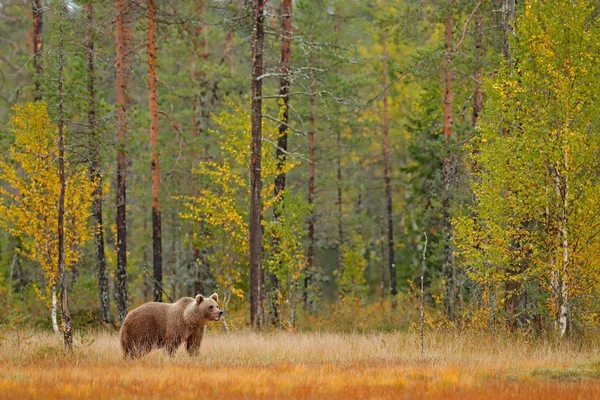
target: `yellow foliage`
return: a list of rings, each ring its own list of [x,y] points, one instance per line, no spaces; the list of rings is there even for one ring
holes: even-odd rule
[[[30,259],[40,265],[50,285],[56,283],[58,268],[58,246],[57,242],[59,185],[57,154],[58,127],[50,120],[45,103],[28,103],[23,106],[14,105],[9,127],[15,139],[8,153],[0,156],[0,178],[4,184],[0,187],[2,198],[0,205],[0,223],[23,242],[21,252]],[[75,264],[81,256],[80,248],[91,236],[93,232],[88,223],[89,212],[88,208],[91,203],[92,185],[83,165],[72,166],[66,159],[65,164],[66,175],[65,216],[65,265],[69,267]]]
[[[219,288],[232,295],[241,299],[245,295],[240,286],[248,271],[249,235],[248,203],[250,198],[250,185],[249,180],[251,119],[248,110],[229,103],[227,109],[211,117],[217,128],[211,134],[217,136],[219,145],[220,155],[217,159],[201,162],[194,171],[198,175],[206,182],[196,195],[183,198],[184,205],[187,210],[181,217],[197,222],[207,228],[211,232],[203,237],[202,248],[212,248],[210,264]],[[274,229],[271,222],[264,218],[268,210],[272,208],[278,199],[274,195],[274,180],[279,172],[274,147],[270,144],[276,142],[279,134],[275,123],[263,120],[263,146],[261,168],[262,188],[261,192],[263,221],[265,236]],[[297,163],[289,157],[282,171],[288,173]],[[265,248],[268,252],[269,241],[265,240]]]

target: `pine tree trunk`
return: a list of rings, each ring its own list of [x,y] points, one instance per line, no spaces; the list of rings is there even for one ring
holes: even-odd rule
[[[483,93],[481,88],[483,77],[483,67],[482,58],[484,54],[483,39],[483,12],[479,9],[474,16],[475,30],[475,52],[476,68],[474,76],[475,88],[473,98],[472,126],[476,126],[478,121],[479,115],[483,108]]]
[[[452,227],[450,221],[449,209],[453,182],[455,178],[455,163],[453,154],[449,154],[444,158],[443,169],[443,186],[442,201],[443,235],[444,245],[442,259],[442,267],[445,280],[446,291],[444,299],[445,311],[448,318],[452,320],[456,319],[457,276],[456,265],[451,242],[452,240]],[[453,36],[453,29],[454,17],[453,12],[454,0],[450,0],[449,10],[445,22],[445,32],[444,69],[444,97],[443,114],[444,118],[443,129],[447,146],[449,146],[452,138],[452,118],[453,96],[452,86],[453,76],[452,68]]]
[[[128,36],[126,0],[116,0],[116,68],[117,76],[116,83],[117,117],[118,133],[117,166],[116,207],[117,253],[117,267],[115,280],[118,308],[118,322],[122,325],[128,310],[127,267],[127,237],[126,214],[126,170],[127,166],[126,153],[126,121],[128,74],[127,72],[128,66],[129,40]]]
[[[88,133],[89,145],[90,178],[93,186],[92,205],[92,215],[94,227],[95,249],[95,260],[98,277],[98,289],[100,304],[102,321],[105,325],[111,323],[109,286],[104,244],[104,233],[102,209],[103,192],[102,183],[102,175],[100,171],[100,144],[97,137],[96,126],[97,125],[96,116],[95,79],[95,69],[93,29],[93,6],[90,2],[85,8],[88,21],[86,47],[88,67],[88,90],[89,100],[88,121],[89,129]]]
[[[336,125],[336,133],[337,161],[336,165],[337,171],[337,223],[338,243],[337,266],[338,275],[341,280],[344,271],[343,260],[343,244],[344,240],[343,227],[343,200],[342,183],[343,179],[342,170],[342,143],[341,130],[338,122]],[[334,15],[335,47],[336,54],[339,47],[341,32],[340,18],[336,15]],[[359,204],[360,202],[360,192],[359,194]]]
[[[202,120],[202,128],[199,123],[199,114],[206,115],[205,109],[198,112],[198,106],[202,103],[201,107],[204,107],[204,102],[200,97],[196,85],[196,79],[199,77],[204,78],[204,72],[196,72],[197,56],[197,52],[194,50],[191,64],[191,86],[193,94],[192,117],[192,137],[198,138],[205,125]],[[206,26],[204,26],[205,20],[205,5],[204,0],[199,0],[198,13],[203,24],[195,28],[194,32],[195,38],[202,37],[199,46],[201,50],[200,57],[203,65],[206,61],[207,53]],[[193,275],[193,294],[199,294],[204,293],[204,286],[202,269],[206,265],[200,261],[200,251],[195,242],[193,248],[194,263],[195,269]],[[199,160],[199,149],[195,146],[194,153],[194,166]],[[204,228],[202,223],[197,223],[196,227],[202,236]],[[198,197],[200,194],[200,187],[196,184],[194,196]],[[202,253],[206,252],[203,249]]]
[[[306,309],[310,308],[311,304],[311,291],[313,275],[313,270],[315,235],[315,223],[316,217],[314,209],[315,185],[315,97],[313,93],[314,87],[314,73],[311,69],[310,99],[309,97],[309,169],[308,192],[308,205],[310,209],[310,214],[308,218],[308,244],[305,270],[304,289],[303,298],[304,296],[304,304]],[[311,63],[312,66],[312,58]]]
[[[195,31],[195,35],[200,38],[199,46],[201,50],[200,54],[200,58],[202,61],[202,70],[196,74],[200,79],[200,84],[202,88],[208,88],[208,83],[206,80],[206,76],[205,72],[208,55],[207,25],[205,22],[205,12],[206,8],[204,0],[199,0],[199,9],[202,25],[198,26]],[[209,91],[208,89],[204,89],[203,95],[200,98],[200,118],[198,128],[199,133],[204,133],[208,126],[208,121],[210,117],[209,109],[207,107]]]
[[[156,53],[155,30],[156,8],[153,0],[147,0],[147,6],[148,26],[147,30],[148,38],[148,85],[149,109],[151,118],[150,131],[151,162],[152,180],[152,232],[153,254],[153,270],[154,280],[153,301],[158,302],[162,302],[162,283],[163,279],[162,260],[161,215],[160,201],[159,196],[160,179],[159,170],[159,153],[157,145],[158,133],[158,104],[156,66]]]
[[[275,179],[274,186],[274,196],[276,199],[274,206],[274,222],[276,223],[280,220],[283,209],[283,198],[286,182],[286,174],[285,169],[286,165],[289,117],[289,99],[290,83],[289,70],[291,57],[292,11],[292,0],[281,0],[281,14],[282,40],[280,70],[281,73],[279,94],[282,98],[280,113],[281,119],[279,126],[279,134],[276,153],[278,174]],[[271,323],[276,326],[280,326],[280,283],[275,272],[270,270],[269,275],[270,286],[269,291],[269,299]],[[280,251],[279,246],[280,238],[275,234],[273,238],[273,249],[275,255]]]
[[[232,48],[234,32],[233,31],[229,31],[227,35],[227,39],[225,45],[224,58],[227,58],[229,62],[229,70],[230,74],[232,74],[234,70],[234,60],[230,53],[231,53],[231,48]]]
[[[519,305],[522,301],[522,295],[521,282],[512,277],[518,274],[522,268],[518,267],[506,272],[509,276],[505,283],[504,308],[506,320],[508,326],[511,330],[515,330],[518,326],[518,317],[517,319]],[[505,60],[508,65],[512,64],[509,41],[509,35],[513,35],[513,29],[512,25],[514,21],[515,11],[515,0],[502,0],[502,22],[503,44],[502,52]],[[505,129],[504,134],[509,135],[509,131]],[[512,245],[518,245],[514,243]]]
[[[250,288],[251,324],[256,328],[262,328],[262,302],[263,298],[262,291],[263,272],[262,267],[262,228],[261,224],[262,214],[261,189],[262,185],[261,176],[262,136],[262,86],[264,31],[264,0],[253,0],[253,24],[251,54],[252,52],[252,85],[251,89],[252,101],[251,130],[251,153],[250,176],[251,191],[250,198]]]
[[[59,181],[60,189],[59,194],[58,217],[58,270],[60,286],[61,312],[62,325],[65,349],[72,349],[72,327],[71,318],[68,306],[68,299],[65,268],[64,218],[65,210],[65,195],[66,185],[65,181],[64,144],[64,123],[63,100],[63,22],[64,5],[61,0],[59,7],[59,33],[58,56],[58,147]]]
[[[392,298],[392,304],[394,304],[393,298],[397,295],[396,263],[395,265],[395,248],[393,216],[393,208],[391,182],[390,149],[389,140],[388,98],[387,85],[387,75],[388,71],[387,58],[387,32],[383,31],[382,36],[383,60],[383,77],[382,81],[383,89],[382,95],[383,103],[382,109],[383,129],[383,148],[385,188],[387,220],[388,265],[390,273],[390,294]]]
[[[42,64],[43,48],[43,7],[42,0],[32,0],[33,31],[33,47],[34,85],[34,101],[38,101],[42,99],[42,90],[41,86],[43,70]]]
[[[337,268],[340,279],[343,274],[343,209],[342,184],[342,179],[341,154],[342,150],[341,145],[341,129],[337,127],[336,143],[337,151],[337,160],[336,164],[337,174],[337,214],[338,247]]]

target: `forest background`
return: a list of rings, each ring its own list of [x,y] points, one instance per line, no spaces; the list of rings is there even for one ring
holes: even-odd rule
[[[580,338],[597,330],[598,311],[600,223],[598,98],[600,87],[598,4],[594,2],[489,0],[471,1],[227,1],[9,1],[0,1],[0,171],[2,202],[0,206],[0,317],[5,327],[27,325],[54,330],[119,325],[128,311],[145,301],[169,301],[199,293],[219,292],[230,329],[247,325],[299,330],[405,330],[422,323],[429,329],[453,327],[535,337]]]

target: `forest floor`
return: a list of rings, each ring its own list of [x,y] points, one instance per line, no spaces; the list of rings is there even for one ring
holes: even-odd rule
[[[425,345],[425,356],[420,355],[418,336],[410,333],[361,334],[311,333],[260,333],[246,332],[222,334],[215,331],[206,336],[200,357],[189,358],[182,347],[172,359],[162,351],[155,351],[143,359],[132,361],[123,360],[116,333],[102,333],[77,336],[74,352],[64,353],[58,337],[48,333],[9,332],[0,337],[0,398],[73,399],[93,398],[120,399],[240,399],[244,398],[285,399],[303,398],[442,399],[600,399],[600,356],[597,342],[586,345],[585,349],[569,344],[530,343],[468,334],[428,334]]]

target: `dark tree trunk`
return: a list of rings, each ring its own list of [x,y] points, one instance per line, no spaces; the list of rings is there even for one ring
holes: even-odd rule
[[[515,265],[507,268],[507,280],[503,283],[505,284],[504,303],[505,321],[509,330],[516,330],[519,322],[519,309],[524,296],[521,282],[514,278],[521,273],[524,269],[522,265]],[[503,55],[505,61],[508,65],[512,65],[510,50],[509,37],[514,33],[513,29],[513,25],[515,14],[515,0],[502,0],[502,9]],[[521,247],[521,244],[515,242],[511,245],[515,247]],[[510,135],[509,131],[505,130],[504,135]]]
[[[343,252],[342,248],[344,240],[343,229],[343,202],[342,183],[343,179],[342,172],[342,146],[341,129],[338,122],[336,127],[337,133],[336,137],[337,157],[337,203],[338,213],[337,217],[338,243],[337,269],[340,279],[343,274]],[[335,38],[335,49],[339,48],[339,45],[341,33],[340,17],[335,16],[334,24]]]
[[[308,242],[305,277],[304,284],[304,304],[307,309],[311,307],[311,290],[313,275],[313,268],[315,233],[315,221],[316,217],[313,205],[315,194],[315,100],[313,92],[314,88],[313,86],[314,82],[313,72],[311,70],[311,79],[309,105],[309,170],[308,193],[308,204],[311,210],[308,219]]]
[[[452,229],[449,211],[452,192],[452,187],[455,176],[455,162],[453,154],[447,154],[444,159],[443,166],[443,187],[442,200],[443,238],[444,244],[442,258],[442,267],[445,280],[445,287],[446,291],[444,299],[445,310],[447,317],[452,320],[456,320],[456,300],[458,287],[456,265],[451,242],[452,240]],[[445,22],[445,40],[444,61],[443,65],[444,71],[444,100],[443,109],[444,121],[443,126],[446,145],[449,146],[452,139],[452,116],[453,98],[452,83],[453,79],[452,64],[453,40],[453,29],[454,17],[453,12],[454,0],[451,0]]]
[[[128,78],[128,65],[129,43],[127,21],[126,0],[116,0],[116,71],[117,75],[116,84],[117,115],[118,135],[117,164],[116,209],[117,249],[117,267],[115,280],[118,308],[118,321],[121,325],[128,311],[127,268],[127,237],[126,214],[126,121]]]
[[[33,31],[33,47],[34,85],[34,101],[38,101],[42,99],[42,90],[41,86],[43,70],[42,64],[43,48],[43,7],[42,0],[32,0]]]
[[[262,305],[262,282],[263,278],[262,263],[262,228],[261,224],[262,216],[261,187],[262,187],[261,174],[262,136],[262,86],[264,31],[264,0],[253,0],[253,26],[251,51],[252,55],[252,85],[251,89],[252,101],[251,130],[251,153],[250,176],[251,189],[250,202],[250,286],[251,324],[256,328],[262,328]]]
[[[58,98],[59,102],[58,113],[58,153],[59,175],[59,186],[60,184],[58,211],[58,272],[59,276],[62,326],[65,348],[70,350],[72,347],[72,327],[71,318],[68,306],[67,285],[66,283],[67,279],[65,271],[64,216],[65,212],[65,193],[66,185],[65,181],[64,142],[64,122],[63,99],[63,27],[62,23],[64,8],[62,1],[59,5],[59,33],[58,56]]]
[[[383,91],[382,95],[383,103],[382,109],[383,129],[383,146],[384,168],[385,192],[386,200],[387,222],[388,265],[390,273],[390,294],[393,299],[396,296],[397,292],[396,266],[395,259],[395,247],[393,217],[391,179],[390,153],[389,136],[388,102],[387,85],[387,75],[388,71],[387,60],[387,32],[382,32],[383,60]]]
[[[473,101],[472,125],[476,127],[479,116],[483,108],[483,93],[481,88],[483,76],[483,67],[482,58],[484,53],[483,40],[483,12],[479,9],[474,16],[475,30],[475,50],[476,68],[474,76],[475,86]]]
[[[162,283],[163,279],[162,260],[161,217],[161,211],[159,195],[160,180],[159,167],[159,152],[157,147],[158,131],[158,104],[156,66],[156,53],[155,30],[156,8],[153,0],[147,0],[148,32],[148,72],[149,108],[151,117],[150,132],[152,183],[152,232],[153,254],[153,269],[154,279],[153,300],[156,302],[162,302]]]
[[[230,53],[231,53],[231,49],[233,42],[234,31],[229,31],[227,35],[227,39],[225,45],[224,58],[227,58],[229,63],[229,72],[233,74],[234,68],[234,60]]]
[[[343,253],[342,249],[343,245],[343,207],[342,184],[341,147],[341,128],[338,126],[336,139],[337,151],[337,209],[338,207],[337,214],[338,246],[337,269],[340,279],[343,273]]]
[[[276,153],[278,162],[277,166],[278,172],[274,184],[274,194],[276,201],[274,208],[274,219],[276,223],[280,220],[283,209],[283,198],[286,182],[286,174],[285,170],[286,164],[289,116],[289,100],[290,82],[289,71],[291,55],[292,13],[292,0],[281,0],[281,7],[282,45],[281,52],[280,73],[281,73],[279,93],[283,102],[280,113],[282,119],[279,125],[279,134]],[[280,283],[275,272],[270,271],[269,275],[270,285],[269,292],[270,316],[272,325],[280,326],[280,312],[279,308],[280,298]],[[279,237],[274,234],[273,241],[273,246],[275,255],[279,252]]]
[[[93,186],[92,209],[92,214],[94,226],[95,248],[95,259],[98,277],[98,288],[102,320],[103,324],[109,324],[113,321],[110,312],[110,300],[108,274],[107,270],[104,243],[104,233],[102,209],[103,192],[102,183],[102,175],[100,171],[100,145],[97,136],[96,127],[97,123],[96,118],[95,77],[94,43],[93,32],[93,6],[90,2],[86,7],[88,25],[86,46],[88,66],[88,83],[89,109],[88,113],[89,137],[90,178]]]

